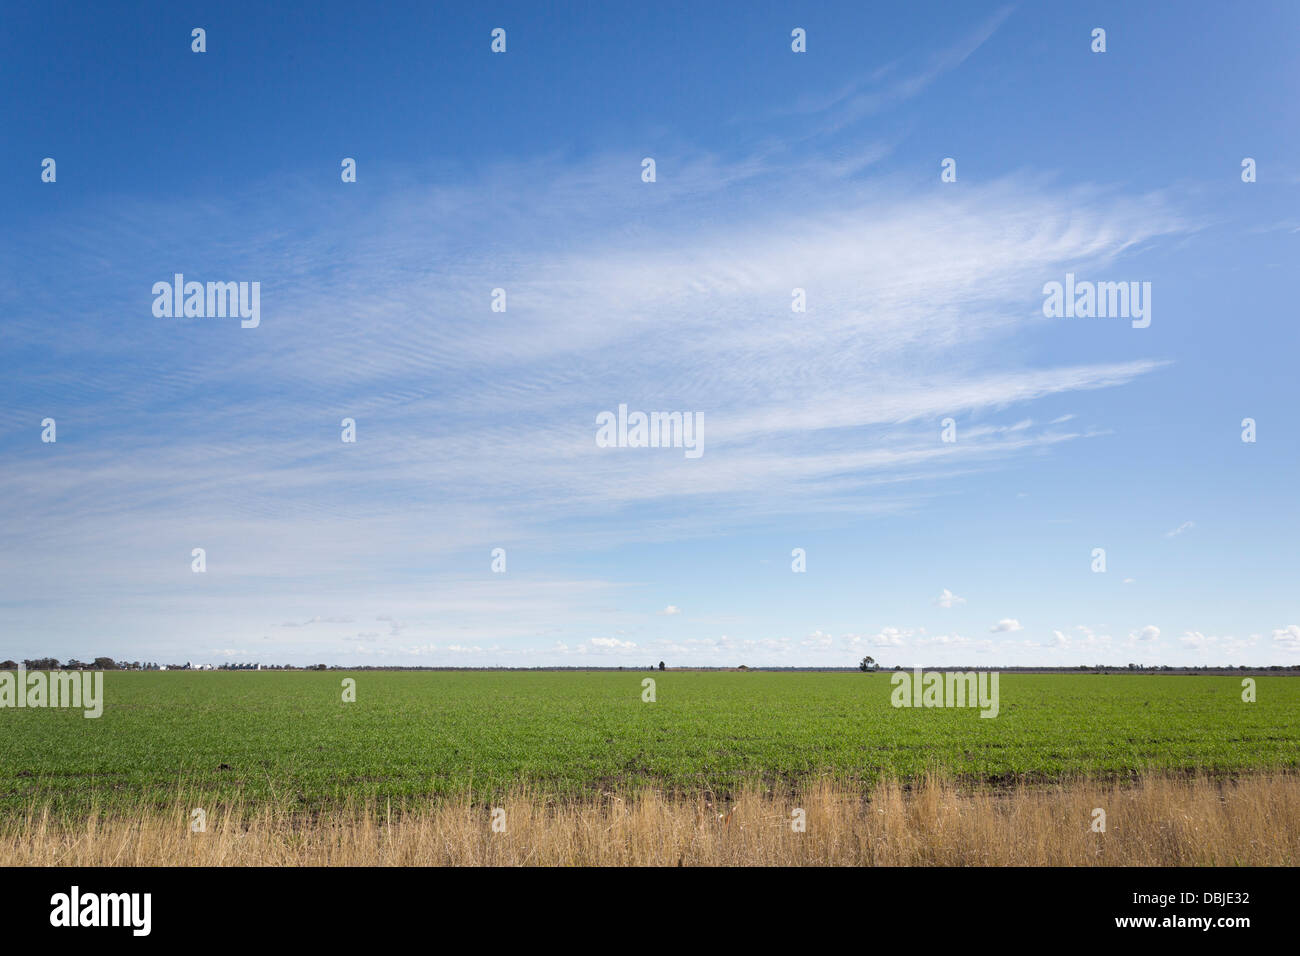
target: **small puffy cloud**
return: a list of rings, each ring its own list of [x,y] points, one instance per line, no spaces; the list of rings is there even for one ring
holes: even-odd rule
[[[1005,618],[998,622],[989,629],[991,633],[1002,633],[1019,631],[1023,629],[1021,624],[1017,619]]]
[[[634,648],[638,645],[632,642],[621,641],[615,638],[593,638],[590,642],[592,646],[602,648]]]
[[[1170,538],[1175,537],[1194,527],[1194,522],[1190,521],[1186,521],[1176,528],[1166,533],[1165,537]]]
[[[967,645],[971,643],[969,639],[957,634],[940,634],[918,639],[916,643],[920,646],[930,646]]]
[[[1061,630],[1054,630],[1053,633],[1055,644],[1055,646],[1062,647],[1069,646],[1070,640]]]
[[[438,652],[438,645],[430,643],[419,645],[413,645],[400,649],[399,653],[403,653],[413,656],[426,656]],[[388,653],[381,649],[378,653],[386,655]],[[363,645],[358,645],[358,650],[363,650]]]
[[[1161,632],[1159,628],[1153,625],[1147,625],[1139,630],[1130,633],[1130,640],[1146,642],[1157,640],[1160,636]]]
[[[958,634],[941,634],[921,638],[916,641],[918,647],[958,648],[968,650],[972,650],[977,653],[989,653],[993,647],[993,642],[989,640],[974,640]]]
[[[1279,629],[1272,630],[1272,638],[1274,642],[1288,649],[1296,650],[1300,650],[1300,625],[1292,625]]]
[[[948,589],[944,588],[937,602],[940,607],[946,608],[950,608],[967,603],[965,599],[956,595]]]
[[[1228,636],[1221,638],[1219,644],[1220,648],[1226,651],[1244,651],[1255,647],[1258,644],[1260,637],[1256,634],[1245,638],[1238,638],[1234,636]]]
[[[800,643],[806,647],[828,648],[832,646],[833,640],[832,635],[817,630],[809,635]]]
[[[1186,631],[1180,640],[1185,646],[1193,648],[1203,648],[1211,645],[1217,642],[1218,638],[1214,636],[1208,636],[1196,631]]]
[[[914,633],[912,629],[902,629],[894,627],[885,627],[878,633],[870,636],[852,635],[849,639],[850,645],[855,646],[867,645],[879,647],[890,646],[903,646],[905,637],[909,637]]]
[[[1077,625],[1073,628],[1082,635],[1079,639],[1079,646],[1086,648],[1108,648],[1112,642],[1112,637],[1107,634],[1098,634],[1091,628],[1085,625]]]
[[[669,616],[678,615],[682,613],[680,607],[673,605],[667,605],[659,614]]]
[[[1136,579],[1129,577],[1131,578],[1125,578],[1122,583],[1126,585],[1134,583]]]

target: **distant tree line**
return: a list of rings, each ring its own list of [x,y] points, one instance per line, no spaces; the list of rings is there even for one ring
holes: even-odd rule
[[[121,670],[126,671],[196,670],[357,671],[609,671],[640,670],[632,667],[554,666],[520,667],[411,666],[401,665],[279,665],[256,663],[224,663],[219,665],[161,664],[157,662],[117,661],[107,657],[98,657],[88,663],[73,658],[62,663],[54,657],[23,659],[22,666],[29,671]],[[1089,672],[1097,674],[1130,672],[1141,673],[1177,672],[1185,673],[1245,671],[1300,672],[1300,665],[1204,665],[1192,666],[1144,665],[1130,663],[1126,665],[1079,665],[1071,667],[1031,666],[945,666],[943,670],[990,670],[1050,673]],[[780,671],[844,671],[856,668],[816,666],[775,666],[751,668],[741,664],[738,668],[699,666],[684,669],[706,671],[749,670]],[[856,670],[869,671],[880,669],[880,665],[871,657],[863,657]],[[18,669],[19,663],[11,659],[0,661],[0,671],[12,671]],[[666,670],[665,661],[650,665],[649,670]],[[900,671],[913,669],[903,665],[896,665],[889,670]]]

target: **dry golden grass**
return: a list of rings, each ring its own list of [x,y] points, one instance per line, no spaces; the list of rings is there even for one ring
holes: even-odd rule
[[[240,807],[208,808],[206,833],[190,833],[191,800],[178,800],[171,811],[95,814],[77,824],[56,821],[46,810],[0,821],[0,865],[104,866],[137,865],[281,866],[292,865],[585,865],[608,866],[641,865],[1073,865],[1295,865],[1300,859],[1300,776],[1259,774],[1234,781],[1150,775],[1127,785],[1082,781],[998,791],[963,788],[934,777],[910,789],[885,780],[869,796],[824,782],[812,785],[796,799],[747,793],[718,807],[706,797],[670,798],[654,793],[568,802],[540,799],[525,792],[493,802],[505,811],[506,832],[492,832],[490,807],[469,797],[414,808],[352,808],[307,815]],[[797,806],[806,812],[806,831],[793,832],[791,811]],[[1107,832],[1092,832],[1093,809],[1106,810]]]

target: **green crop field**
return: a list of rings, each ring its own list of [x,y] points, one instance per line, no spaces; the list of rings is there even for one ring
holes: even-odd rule
[[[1300,678],[1258,677],[1257,703],[1242,702],[1240,677],[1002,674],[999,717],[984,720],[977,709],[893,709],[889,673],[656,672],[656,702],[642,702],[643,672],[332,672],[108,672],[103,717],[86,720],[80,711],[0,708],[0,812],[11,813],[49,802],[58,810],[167,801],[183,790],[292,807],[315,807],[359,797],[407,799],[475,790],[487,796],[521,782],[545,793],[572,794],[647,786],[723,793],[747,781],[786,787],[817,775],[871,783],[883,771],[908,778],[934,768],[973,782],[1077,774],[1117,775],[1156,769],[1232,772],[1300,766]],[[343,703],[341,681],[355,678],[357,701]]]

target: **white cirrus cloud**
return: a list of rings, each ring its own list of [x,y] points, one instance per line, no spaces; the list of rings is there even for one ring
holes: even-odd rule
[[[505,663],[567,613],[568,633],[606,633],[600,595],[621,585],[599,580],[479,581],[463,569],[481,561],[483,541],[554,546],[575,553],[632,542],[681,540],[782,518],[904,513],[945,483],[1091,437],[1061,415],[1036,428],[1028,406],[1126,386],[1170,364],[1157,358],[1033,360],[1006,344],[1042,322],[1027,305],[1047,274],[1113,263],[1133,249],[1192,230],[1162,192],[1131,194],[1010,177],[949,190],[902,188],[791,150],[722,158],[677,148],[676,172],[651,190],[626,187],[626,156],[531,157],[420,187],[400,178],[370,194],[364,211],[324,201],[316,186],[286,189],[267,207],[258,188],[186,201],[114,197],[0,242],[11,260],[65,262],[67,235],[102,253],[65,285],[39,275],[0,284],[0,304],[19,303],[5,329],[7,351],[36,354],[48,346],[48,315],[59,315],[72,362],[10,364],[8,395],[56,394],[77,408],[81,435],[54,459],[38,447],[15,446],[0,473],[0,605],[40,591],[74,539],[88,586],[56,609],[40,640],[78,633],[103,592],[136,609],[121,629],[223,644],[282,620],[270,654],[387,605],[391,636]],[[105,327],[100,314],[138,315],[137,284],[155,277],[179,247],[220,274],[275,276],[276,312],[258,336],[273,348],[202,348],[147,321]],[[707,415],[702,459],[608,453],[593,444],[594,415],[624,398]],[[842,90],[822,107],[836,125],[899,101],[965,59],[1000,22],[1001,14],[896,89],[876,81]],[[231,594],[176,594],[158,547],[181,529],[221,556]],[[314,431],[343,395],[346,412],[403,440],[373,442],[358,456]],[[478,317],[506,262],[510,276],[510,334]],[[921,425],[955,412],[974,422],[957,444],[939,444]],[[814,322],[788,320],[792,285],[809,288]],[[897,647],[914,632],[888,627],[864,642]],[[1011,425],[992,426],[980,419],[1016,406]],[[606,637],[574,650],[636,646]],[[123,353],[168,374],[143,377]],[[329,600],[339,613],[303,621]],[[1008,618],[994,632],[1022,629]]]
[[[967,603],[966,599],[956,595],[948,589],[944,588],[937,602],[940,607],[946,608],[950,608]]]

